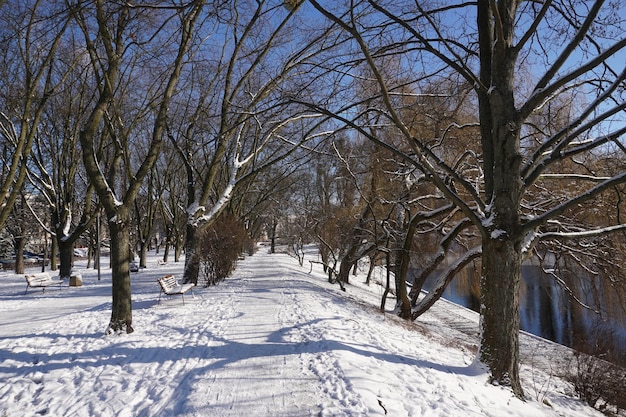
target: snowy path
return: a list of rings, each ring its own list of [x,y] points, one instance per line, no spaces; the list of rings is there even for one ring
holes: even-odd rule
[[[347,294],[325,282],[325,274],[299,267],[296,261],[284,254],[271,255],[261,252],[241,262],[234,276],[216,287],[195,289],[196,298],[187,297],[185,306],[178,296],[157,305],[157,276],[180,272],[182,265],[151,268],[133,275],[134,334],[104,337],[102,333],[110,316],[110,276],[97,281],[92,271],[82,270],[85,286],[23,295],[23,277],[10,274],[1,277],[0,304],[0,416],[144,417],[161,416],[223,416],[332,417],[391,416],[467,417],[482,416],[564,416],[577,417],[597,415],[592,410],[564,395],[564,384],[547,376],[539,376],[551,384],[545,396],[558,410],[537,401],[520,402],[508,390],[486,384],[486,374],[472,364],[472,337],[458,338],[459,332],[442,324],[451,319],[444,306],[422,322],[411,326],[390,315],[382,315],[367,299],[369,289],[350,286]]]
[[[228,287],[228,304],[231,313],[224,324],[224,332],[213,337],[214,342],[208,354],[216,360],[209,366],[209,372],[197,384],[200,388],[194,392],[189,401],[194,415],[213,415],[228,416],[259,415],[294,416],[318,415],[317,402],[318,380],[314,375],[302,373],[300,357],[305,347],[291,333],[296,332],[296,326],[306,319],[298,305],[300,301],[295,295],[284,275],[276,276],[276,266],[271,257],[258,258],[256,263],[242,263],[236,275],[241,278]]]

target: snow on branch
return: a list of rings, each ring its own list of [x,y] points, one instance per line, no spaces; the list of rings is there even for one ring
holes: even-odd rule
[[[466,252],[458,258],[442,272],[436,279],[432,289],[412,308],[412,318],[415,320],[432,306],[443,294],[445,290],[454,277],[467,265],[474,260],[482,256],[482,246],[476,246]]]
[[[559,179],[570,180],[574,179],[590,181],[595,182],[600,182],[609,180],[612,177],[599,177],[591,175],[578,174],[572,173],[564,173],[560,174],[541,174],[540,177],[542,179]]]
[[[615,232],[619,231],[626,230],[626,224],[621,224],[612,226],[589,230],[585,230],[573,232],[552,232],[538,233],[537,236],[539,240],[548,239],[572,239],[592,237],[604,235]]]
[[[583,301],[580,297],[578,297],[566,282],[562,278],[558,276],[554,270],[542,268],[543,272],[548,275],[552,276],[558,285],[574,300],[581,306],[589,310],[599,314],[599,311]]]
[[[555,91],[605,62],[608,58],[616,54],[626,46],[626,38],[621,40],[583,65],[577,67],[572,71],[551,82],[567,60],[576,50],[585,37],[592,26],[603,2],[595,2],[583,23],[576,34],[564,48],[553,64],[536,84],[533,95],[522,108],[521,113],[525,115],[530,114],[545,97],[550,95]]]
[[[250,155],[242,160],[240,160],[241,144],[241,140],[245,126],[243,123],[240,127],[235,140],[235,150],[232,157],[230,173],[227,184],[220,194],[219,198],[207,213],[206,207],[196,202],[190,205],[187,212],[191,223],[194,227],[198,227],[203,224],[208,223],[220,214],[227,205],[231,198],[237,183],[237,177],[242,167],[249,163],[256,154],[257,151],[251,151]],[[199,213],[206,213],[201,215]]]
[[[626,182],[626,172],[619,173],[620,174],[601,182],[578,196],[564,202],[527,222],[524,226],[524,230],[534,230],[549,220],[555,218],[567,210],[591,199],[607,189],[616,185],[621,184]]]
[[[15,128],[15,126],[10,119],[5,113],[0,111],[0,134],[9,142],[14,146],[17,146],[18,142],[18,134]]]
[[[586,123],[582,124],[582,119],[594,108],[592,106],[575,121],[570,124],[555,135],[538,148],[522,171],[522,175],[526,178],[526,184],[530,184],[550,165],[555,162],[580,153],[594,149],[611,141],[615,141],[626,132],[626,126],[591,140],[579,141],[574,142],[574,139],[578,137],[612,116],[626,109],[626,103],[623,103],[604,112]],[[595,100],[598,105],[600,100]],[[578,128],[573,130],[572,129],[578,126]]]

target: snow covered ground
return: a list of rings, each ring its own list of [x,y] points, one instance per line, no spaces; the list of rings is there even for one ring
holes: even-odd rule
[[[0,272],[0,417],[35,416],[292,416],[494,416],[602,416],[571,396],[571,386],[556,377],[556,359],[564,359],[564,348],[526,335],[523,339],[523,377],[528,399],[525,403],[513,397],[508,389],[487,384],[487,374],[473,363],[476,340],[477,315],[447,302],[440,302],[414,326],[378,311],[380,289],[350,285],[346,294],[326,282],[319,265],[300,267],[297,261],[285,254],[268,255],[265,248],[240,262],[235,275],[216,287],[194,289],[195,298],[187,297],[184,306],[179,296],[157,303],[159,289],[155,279],[169,273],[181,274],[182,264],[158,265],[153,253],[147,269],[132,275],[135,332],[129,335],[102,336],[110,316],[110,273],[105,269],[100,282],[93,270],[81,269],[85,286],[46,290],[32,289],[24,296],[25,282],[23,276]],[[545,372],[529,365],[540,365]]]

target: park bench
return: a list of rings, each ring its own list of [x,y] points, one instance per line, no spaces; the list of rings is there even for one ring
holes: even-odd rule
[[[173,295],[182,295],[183,305],[185,304],[184,299],[184,294],[189,291],[196,285],[192,283],[186,284],[180,284],[177,280],[173,275],[168,275],[158,279],[161,289],[159,296],[159,302],[160,304],[161,294],[166,294],[169,298]],[[191,291],[191,292],[193,296],[193,291]]]
[[[43,288],[43,292],[45,292],[45,289],[50,286],[61,286],[65,281],[58,279],[52,279],[47,272],[42,272],[40,273],[30,274],[26,274],[25,277],[27,284],[25,295],[27,292],[29,287],[36,288]]]

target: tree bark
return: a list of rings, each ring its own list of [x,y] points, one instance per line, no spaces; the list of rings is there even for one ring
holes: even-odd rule
[[[402,318],[411,319],[412,315],[412,306],[414,302],[408,291],[406,285],[411,258],[410,252],[412,248],[414,238],[418,225],[422,218],[418,213],[411,217],[406,230],[402,238],[402,246],[399,248],[397,256],[396,282],[397,300],[397,308]],[[417,292],[419,293],[421,286]]]
[[[483,239],[483,246],[480,313],[481,321],[481,342],[479,356],[480,361],[488,365],[491,372],[491,380],[500,384],[507,385],[519,396],[523,396],[523,391],[519,379],[518,361],[519,357],[519,318],[521,259],[518,243],[510,239],[494,239],[490,238]]]
[[[403,245],[396,250],[396,265],[394,269],[395,270],[396,302],[396,311],[400,318],[407,319],[411,319],[411,304],[406,285],[406,279],[410,262],[410,252],[411,240],[410,242],[406,235],[402,241]]]
[[[131,334],[134,330],[132,326],[132,307],[130,277],[129,266],[131,260],[130,243],[130,232],[129,219],[119,209],[116,216],[109,216],[109,227],[112,241],[117,242],[111,248],[112,286],[112,310],[110,322],[107,330],[107,334],[125,332]]]
[[[365,284],[369,286],[371,281],[371,277],[376,265],[376,260],[378,256],[378,252],[373,252],[373,253],[369,255],[369,263],[368,272],[366,277]]]
[[[66,240],[62,239],[58,241],[59,252],[60,266],[59,273],[60,277],[69,279],[72,270],[73,254],[73,242]]]
[[[523,398],[523,392],[519,378],[518,364],[519,348],[519,298],[523,232],[521,227],[520,211],[522,194],[520,137],[521,121],[514,99],[515,73],[518,52],[514,45],[515,18],[518,2],[508,0],[497,3],[486,0],[478,0],[478,19],[480,54],[480,79],[483,85],[478,91],[485,186],[485,200],[488,204],[481,231],[483,248],[481,286],[481,341],[478,358],[491,369],[491,382],[509,386],[518,398]]]
[[[523,392],[519,378],[518,364],[519,350],[519,336],[520,280],[522,257],[522,244],[524,236],[521,226],[520,209],[520,197],[522,192],[521,173],[521,159],[519,145],[519,125],[516,119],[511,94],[503,99],[497,92],[491,96],[493,130],[491,138],[494,158],[491,165],[493,172],[493,187],[491,191],[491,211],[486,213],[486,226],[482,230],[482,244],[483,250],[481,284],[481,342],[478,358],[490,368],[492,382],[509,386],[518,397],[523,398]]]
[[[277,228],[278,224],[277,219],[273,218],[272,222],[271,232],[272,230],[271,237],[270,253],[273,254],[275,253],[276,241],[277,236],[276,235]]]
[[[23,253],[26,241],[24,237],[20,236],[14,238],[15,265],[15,274],[24,274],[24,262]]]
[[[50,269],[54,271],[58,269],[57,263],[58,243],[56,238],[52,238],[54,239],[51,239],[50,262]]]
[[[339,271],[337,276],[337,280],[347,284],[349,281],[349,276],[351,270],[358,260],[359,259],[355,259],[358,248],[356,245],[352,245],[342,259],[340,263]]]
[[[139,244],[140,248],[139,255],[139,264],[140,268],[147,268],[147,255],[149,247],[149,241],[142,239]]]
[[[187,226],[187,231],[185,245],[185,254],[184,283],[192,283],[198,285],[199,269],[200,260],[197,248],[197,237],[199,234],[198,228],[193,225],[188,223]]]
[[[482,252],[481,248],[475,248],[469,250],[465,255],[458,259],[444,271],[442,271],[435,282],[434,286],[429,290],[427,294],[416,303],[412,305],[411,319],[415,320],[433,306],[443,295],[450,282],[471,262],[480,256]]]

